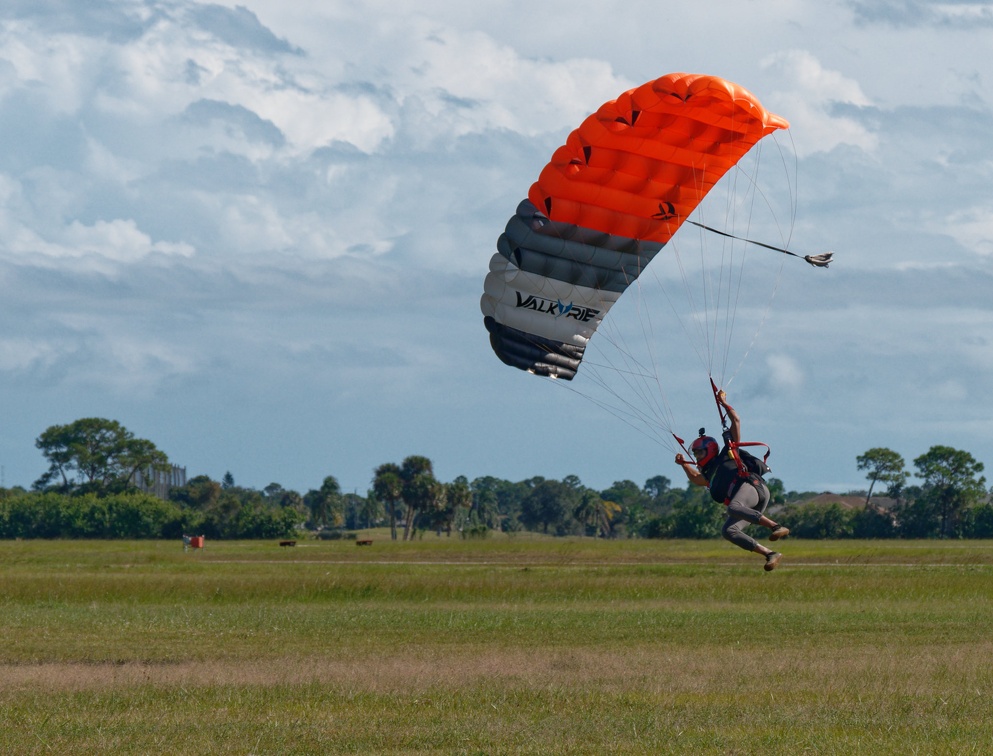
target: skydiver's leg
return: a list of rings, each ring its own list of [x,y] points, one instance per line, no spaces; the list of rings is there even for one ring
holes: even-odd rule
[[[764,514],[764,512],[771,500],[771,494],[764,481],[760,481],[758,488],[760,499],[760,505],[757,511],[763,514],[756,523],[762,526],[768,528],[771,532],[769,540],[774,541],[787,537],[791,533],[789,529],[776,523],[776,522]]]
[[[746,551],[753,551],[765,557],[775,552],[759,543],[743,530],[749,524],[759,524],[775,529],[777,524],[763,514],[771,498],[767,487],[762,483],[757,486],[745,482],[737,489],[727,507],[728,516],[722,528],[722,537]]]
[[[742,518],[729,513],[722,528],[721,533],[724,538],[735,545],[747,551],[754,551],[757,543],[753,538],[743,532],[743,528],[747,526],[748,522]]]
[[[727,506],[727,518],[722,528],[722,536],[731,543],[747,551],[755,551],[759,544],[743,530],[749,524],[758,523],[762,516],[761,511],[757,508],[762,505],[759,493],[754,486],[746,483],[739,486]]]

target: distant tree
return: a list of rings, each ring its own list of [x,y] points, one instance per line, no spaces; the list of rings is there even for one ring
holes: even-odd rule
[[[223,490],[220,484],[205,475],[200,475],[188,480],[185,486],[175,488],[170,491],[170,499],[190,508],[203,511],[213,508],[217,503]]]
[[[94,493],[68,495],[50,491],[26,493],[0,501],[0,538],[89,538],[112,539],[178,538],[191,526],[196,527],[199,518],[196,514],[174,502],[164,501],[151,494],[135,491],[105,495]]]
[[[261,492],[256,490],[232,485],[226,488],[221,484],[221,490],[214,504],[204,511],[203,526],[203,533],[211,538],[259,537],[258,519],[257,515],[270,508]]]
[[[267,499],[278,503],[285,491],[285,489],[279,483],[273,482],[263,488],[263,493]]]
[[[787,509],[779,519],[790,528],[792,534],[803,538],[816,539],[835,539],[851,537],[853,530],[853,522],[856,511],[846,510],[839,501],[820,504],[811,504]],[[859,514],[865,510],[858,510]]]
[[[868,508],[874,485],[878,482],[888,485],[888,492],[897,499],[910,473],[904,471],[904,461],[901,455],[889,449],[877,447],[869,450],[855,459],[859,470],[868,471],[867,478],[870,484],[866,497],[866,504]]]
[[[964,511],[962,519],[965,526],[963,535],[970,538],[982,538],[987,539],[993,537],[993,503],[988,500],[975,504]]]
[[[397,540],[397,504],[402,501],[403,485],[400,467],[393,463],[386,463],[379,466],[374,473],[373,486],[373,492],[376,498],[385,504],[389,517],[392,540]]]
[[[895,536],[895,525],[892,512],[886,510],[869,507],[857,511],[853,513],[850,520],[853,537],[862,539],[891,538]]]
[[[583,490],[584,488],[580,478],[573,474],[565,476],[562,480],[562,483],[566,486],[574,490],[579,491]]]
[[[532,529],[541,528],[542,532],[548,533],[551,527],[558,533],[570,532],[570,524],[574,521],[572,514],[578,502],[578,492],[572,487],[560,481],[541,479],[522,502],[521,519],[524,525]]]
[[[49,462],[49,469],[35,482],[34,487],[39,490],[55,487],[67,492],[93,492],[104,494],[123,491],[134,486],[133,481],[136,474],[170,470],[168,458],[150,441],[138,438],[118,422],[100,418],[83,418],[69,424],[51,426],[38,437],[36,445]]]
[[[589,535],[606,538],[610,536],[612,531],[612,523],[614,519],[621,510],[621,506],[615,502],[604,499],[600,494],[590,489],[584,489],[580,495],[580,500],[574,515],[576,520],[585,526]]]
[[[486,523],[489,527],[506,532],[515,532],[522,528],[520,516],[523,499],[529,494],[533,486],[528,481],[512,482],[491,476],[483,476],[472,481],[471,486],[474,497],[474,507],[478,520]]]
[[[374,527],[381,519],[384,515],[384,506],[372,491],[362,501],[358,514],[359,519],[364,523],[364,527],[369,528]]]
[[[615,481],[610,488],[600,492],[601,498],[616,502],[625,507],[643,506],[648,503],[649,497],[636,483],[630,480],[625,480],[621,481]]]
[[[678,538],[705,539],[719,536],[724,514],[724,506],[713,500],[707,489],[688,484],[681,498],[674,505],[671,517],[673,525],[669,531],[672,536]]]
[[[400,468],[400,475],[402,482],[402,497],[405,507],[404,534],[403,540],[410,540],[416,525],[416,520],[419,514],[444,506],[444,489],[441,483],[434,478],[432,461],[425,456],[411,455],[404,459]]]
[[[921,498],[937,519],[939,538],[954,535],[955,520],[960,510],[979,501],[985,494],[985,477],[977,477],[984,469],[983,464],[975,460],[970,453],[939,444],[914,460],[918,476],[923,481]]]
[[[303,498],[297,491],[289,490],[283,490],[278,499],[278,505],[283,508],[296,508],[298,509],[304,506]]]
[[[671,489],[672,482],[668,477],[661,475],[657,475],[645,481],[643,488],[643,492],[655,502],[663,498]]]
[[[458,476],[451,483],[445,484],[445,515],[443,523],[449,535],[451,535],[452,525],[457,522],[464,522],[473,506],[473,497],[470,485],[465,476]]]
[[[650,513],[659,511],[656,501],[644,490],[631,480],[614,481],[610,488],[599,493],[601,501],[611,502],[616,505],[616,511],[612,512],[610,530],[625,530],[629,532],[638,532],[642,530],[649,519]],[[664,489],[665,485],[660,482],[656,482],[660,489]],[[660,498],[665,496],[664,492]]]
[[[230,471],[226,471],[222,479],[221,484],[222,488],[227,489],[231,489],[235,487],[235,481],[233,476]]]
[[[905,498],[895,507],[896,529],[900,537],[907,538],[932,538],[940,536],[940,523],[932,506],[921,487],[913,487],[907,491]]]
[[[493,488],[485,483],[491,480],[497,480],[492,478],[481,478],[475,480],[470,484],[473,500],[471,509],[468,518],[474,525],[484,529],[499,529],[501,520],[497,493]]]
[[[310,490],[304,499],[311,512],[312,521],[318,527],[340,527],[343,523],[342,498],[340,486],[335,476],[326,476],[319,490]]]
[[[344,527],[351,529],[357,529],[363,527],[363,512],[366,503],[366,499],[354,492],[344,493],[341,498],[341,507],[343,514]]]
[[[263,491],[231,485],[226,488],[220,483],[202,475],[190,479],[185,486],[172,488],[169,498],[184,508],[184,522],[196,532],[211,538],[265,538],[291,535],[308,519],[309,509],[298,492],[285,490],[273,483]]]
[[[662,475],[656,475],[646,480],[642,488],[642,495],[637,502],[626,501],[621,503],[624,508],[622,515],[628,533],[650,538],[662,538],[672,524],[670,515],[674,504],[680,497],[679,491],[672,488],[672,479]],[[602,492],[602,496],[609,492]]]
[[[770,504],[782,504],[786,502],[786,495],[785,486],[782,480],[775,477],[770,477],[765,480],[770,493]]]
[[[602,501],[598,493],[590,489],[586,489],[581,493],[579,502],[574,512],[574,518],[583,525],[588,535],[591,534],[595,537],[597,534],[596,528],[597,512],[600,501]]]
[[[622,508],[620,504],[607,500],[601,498],[597,510],[597,526],[601,535],[605,538],[610,537],[614,534],[614,522],[622,512]]]

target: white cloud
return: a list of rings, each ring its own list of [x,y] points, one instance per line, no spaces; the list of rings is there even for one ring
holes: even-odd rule
[[[106,42],[75,35],[45,34],[26,22],[9,21],[0,23],[0,50],[2,50],[4,95],[16,89],[28,88],[35,93],[42,93],[53,112],[67,114],[76,113],[85,104],[92,93],[90,83],[105,62]]]
[[[965,401],[969,395],[968,389],[959,381],[955,379],[948,379],[939,382],[927,392],[935,401],[949,403],[959,403]]]
[[[861,21],[869,23],[878,23],[909,28],[923,26],[930,28],[972,29],[993,26],[993,10],[987,0],[979,0],[973,3],[966,0],[953,0],[949,2],[941,2],[933,0],[864,0],[854,0],[851,4]]]
[[[10,148],[0,153],[0,278],[4,286],[0,390],[26,419],[0,427],[0,448],[25,447],[28,458],[51,407],[130,420],[125,410],[174,436],[178,461],[218,476],[250,451],[272,471],[233,470],[241,483],[303,486],[335,473],[346,489],[366,486],[373,465],[423,449],[423,428],[451,422],[452,433],[432,435],[429,453],[454,474],[555,475],[575,472],[575,446],[524,437],[538,416],[564,438],[589,439],[591,404],[503,366],[490,351],[477,306],[486,263],[512,210],[566,132],[607,99],[669,70],[703,71],[738,81],[791,123],[799,161],[763,149],[762,171],[786,165],[797,234],[783,241],[802,251],[838,250],[837,261],[826,272],[789,260],[758,341],[749,341],[778,264],[763,256],[742,289],[729,370],[753,435],[777,444],[777,473],[794,489],[811,480],[861,479],[843,466],[870,445],[862,435],[880,428],[922,452],[934,427],[968,427],[980,458],[991,417],[971,398],[992,393],[989,286],[993,218],[983,199],[990,178],[988,28],[866,21],[873,4],[782,0],[757,12],[755,3],[603,5],[578,13],[566,3],[326,2],[271,0],[103,0],[97,15],[88,3],[23,3],[0,13],[0,136]],[[692,425],[711,408],[705,354],[698,360],[665,301],[652,319],[666,340],[658,354],[673,412]],[[582,478],[590,484],[671,472],[653,446],[602,412],[595,422],[599,453]],[[779,241],[758,207],[748,214],[748,237]],[[465,442],[453,406],[469,418],[478,441]],[[225,431],[202,449],[196,422]],[[8,480],[28,483],[35,478],[7,459]],[[383,411],[386,396],[406,398],[409,412]],[[903,3],[884,12],[912,23],[914,6]],[[925,421],[905,418],[904,401],[919,405]],[[513,446],[519,453],[495,462],[492,449]],[[793,215],[775,213],[787,238]],[[823,446],[837,449],[825,470]]]
[[[81,257],[93,255],[123,262],[135,261],[154,253],[190,257],[195,252],[189,245],[160,242],[153,242],[148,235],[140,231],[133,220],[118,220],[111,221],[98,221],[91,225],[86,225],[74,220],[61,236],[59,245],[48,245],[46,252],[58,256]]]
[[[455,135],[497,129],[508,129],[527,135],[573,127],[603,102],[638,84],[617,76],[604,61],[587,58],[575,58],[563,61],[537,61],[522,57],[509,45],[499,43],[483,32],[462,33],[425,19],[414,19],[412,23],[403,23],[403,33],[410,41],[396,65],[394,73],[401,83],[400,100],[413,95],[424,102],[429,113],[437,119],[434,130]]]
[[[986,256],[993,256],[993,205],[987,205],[964,209],[951,215],[948,219],[944,229],[949,235],[966,248],[978,254]]]
[[[825,67],[810,52],[795,50],[773,54],[765,59],[763,66],[776,72],[778,80],[784,82],[785,88],[776,90],[764,104],[788,116],[798,153],[804,155],[820,151],[829,151],[840,144],[852,145],[870,152],[876,149],[879,137],[853,118],[832,114],[832,107],[838,104],[866,107],[872,105],[857,82]]]
[[[783,392],[797,392],[803,388],[805,381],[804,371],[793,357],[783,354],[771,354],[766,357],[766,365],[768,372],[768,381],[771,389],[774,393]]]
[[[50,229],[51,238],[45,238],[21,224],[8,225],[5,252],[8,260],[37,267],[63,267],[67,265],[112,274],[120,264],[133,263],[154,254],[171,257],[190,258],[196,250],[184,243],[156,242],[138,228],[134,221],[117,219],[112,221],[98,221],[89,226],[75,220],[62,229]]]
[[[287,138],[292,152],[308,151],[336,140],[347,141],[369,152],[393,133],[390,118],[368,94],[341,92],[334,82],[307,68],[306,60],[289,54],[277,66],[271,54],[232,47],[229,43],[188,24],[188,12],[197,6],[178,4],[162,14],[141,35],[122,44],[112,39],[74,34],[49,35],[23,21],[0,24],[0,35],[7,74],[4,78],[8,92],[16,86],[43,92],[53,112],[76,114],[85,105],[113,118],[123,118],[134,124],[150,124],[180,113],[193,102],[206,98],[240,105],[277,125]],[[17,83],[11,82],[10,68],[16,73]]]
[[[13,373],[27,371],[39,365],[50,364],[56,361],[60,352],[57,346],[50,342],[44,342],[37,339],[17,336],[12,338],[0,338],[0,371]]]

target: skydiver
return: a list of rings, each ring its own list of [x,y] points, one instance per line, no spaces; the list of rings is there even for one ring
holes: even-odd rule
[[[748,524],[758,524],[771,530],[769,541],[777,541],[789,535],[789,530],[763,514],[771,499],[769,490],[762,476],[754,472],[744,473],[730,452],[734,445],[740,443],[741,435],[740,417],[728,403],[724,391],[716,394],[718,403],[726,412],[731,425],[725,436],[726,444],[718,451],[718,441],[703,434],[691,443],[691,451],[696,459],[696,464],[685,459],[681,453],[676,455],[675,462],[680,465],[691,483],[708,488],[713,499],[727,505],[727,517],[721,532],[725,539],[745,550],[755,552],[765,557],[764,570],[775,570],[783,555],[761,544],[743,531]]]

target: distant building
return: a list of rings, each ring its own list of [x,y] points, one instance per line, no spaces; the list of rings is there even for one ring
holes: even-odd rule
[[[186,468],[176,465],[172,465],[170,470],[163,471],[151,470],[145,472],[137,471],[131,480],[140,491],[152,494],[163,500],[168,499],[169,491],[171,487],[181,487],[186,485]]]

